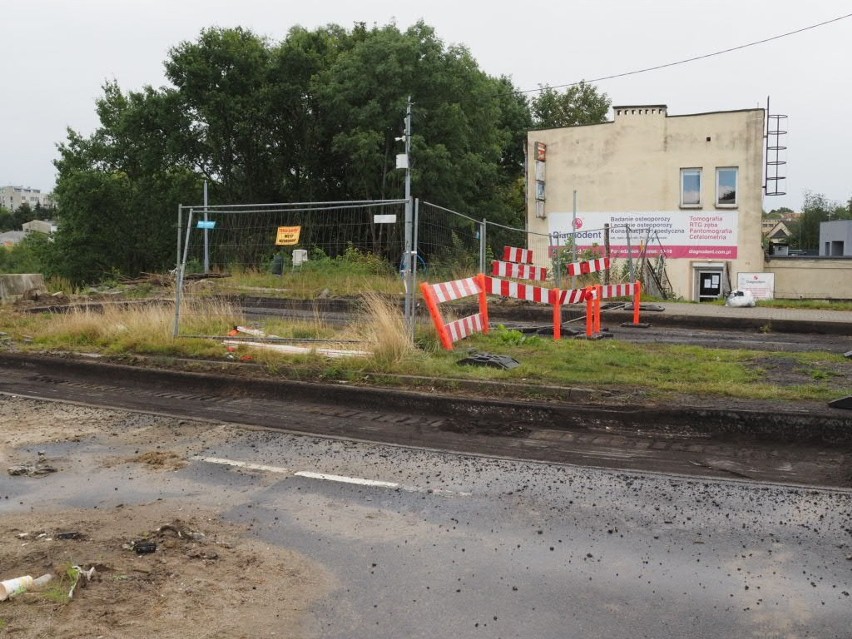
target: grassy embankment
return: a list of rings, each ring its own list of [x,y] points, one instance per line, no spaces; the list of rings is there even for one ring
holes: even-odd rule
[[[386,300],[400,300],[402,288],[399,278],[371,264],[335,273],[333,269],[307,269],[277,277],[259,272],[193,284],[182,311],[181,335],[207,336],[173,338],[174,309],[170,304],[113,305],[96,310],[33,314],[23,313],[8,304],[0,310],[0,327],[6,341],[21,350],[95,352],[111,356],[142,355],[176,360],[186,358],[220,361],[237,359],[259,365],[269,374],[298,379],[360,381],[373,380],[405,386],[453,389],[461,379],[512,382],[520,395],[545,396],[544,386],[598,387],[662,399],[671,394],[681,394],[784,401],[827,400],[837,397],[836,371],[844,357],[830,353],[784,353],[784,358],[798,373],[794,385],[773,382],[764,370],[767,352],[704,348],[698,346],[624,343],[615,339],[595,341],[530,337],[498,327],[489,335],[469,337],[452,352],[441,350],[431,324],[420,324],[413,339],[408,338],[397,305]],[[312,299],[322,292],[334,296],[351,296],[367,290],[376,292],[363,297],[362,309],[345,327],[328,324],[319,315],[302,321],[248,320],[236,304],[223,300],[235,295],[278,295]],[[331,359],[312,353],[288,355],[241,345],[229,353],[222,342],[232,327],[250,324],[296,345],[371,351],[371,356]],[[510,370],[457,365],[470,349],[511,356],[522,364]],[[173,293],[160,291],[159,299],[173,297]]]

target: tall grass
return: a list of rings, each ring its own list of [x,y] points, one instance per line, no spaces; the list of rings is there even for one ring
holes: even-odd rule
[[[363,315],[360,325],[360,331],[365,337],[373,354],[372,358],[375,364],[383,368],[387,368],[400,363],[415,351],[413,339],[405,323],[404,318],[398,306],[394,304],[385,297],[371,291],[363,296]]]
[[[49,321],[43,321],[33,341],[38,346],[62,349],[75,349],[86,348],[106,353],[177,354],[205,354],[212,346],[188,342],[180,343],[173,340],[174,307],[158,303],[138,303],[134,304],[114,304],[95,306],[75,307],[64,313],[55,313],[50,315]],[[225,302],[210,299],[189,301],[182,307],[184,331],[197,335],[225,336],[230,328],[244,320],[240,310]]]

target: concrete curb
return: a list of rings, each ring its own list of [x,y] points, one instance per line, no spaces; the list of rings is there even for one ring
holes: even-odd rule
[[[761,441],[784,443],[852,445],[852,415],[841,413],[835,415],[785,411],[774,412],[698,407],[604,407],[581,403],[491,400],[465,398],[452,395],[340,384],[327,384],[263,378],[238,377],[224,370],[217,374],[123,365],[73,357],[3,353],[0,357],[0,366],[31,370],[34,375],[66,375],[92,382],[119,379],[144,386],[227,396],[252,397],[280,400],[292,396],[305,401],[383,412],[398,410],[436,416],[459,423],[465,432],[508,435],[514,432],[545,428],[555,430],[599,432],[606,429],[669,435],[678,434],[728,440]],[[578,389],[579,396],[591,391]]]

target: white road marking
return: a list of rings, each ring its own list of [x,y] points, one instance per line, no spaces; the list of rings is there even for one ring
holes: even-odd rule
[[[207,463],[230,466],[252,470],[283,474],[292,474],[292,472],[286,468],[246,462],[222,458],[195,456],[191,458],[196,461],[202,461]]]
[[[395,489],[400,488],[404,488],[399,483],[344,476],[306,471],[299,471],[294,473],[295,476],[332,481],[336,482],[368,486],[391,488]]]
[[[293,471],[286,468],[215,457],[193,456],[192,460],[213,464],[222,465],[251,470],[274,473],[306,478],[373,487],[394,489],[406,491],[447,495],[470,496],[469,492],[458,492],[441,489],[423,489],[416,487],[406,486],[395,482],[391,482],[308,471]]]

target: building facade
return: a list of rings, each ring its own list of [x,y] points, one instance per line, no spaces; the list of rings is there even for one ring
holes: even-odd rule
[[[38,189],[28,187],[14,186],[4,186],[0,188],[0,207],[6,208],[7,210],[14,211],[24,204],[28,204],[31,208],[36,208],[37,205],[43,208],[52,208],[54,205],[51,193],[43,193]]]
[[[826,257],[852,257],[852,220],[837,220],[825,222],[820,223],[819,255]]]
[[[614,106],[614,120],[599,124],[533,131],[528,134],[527,218],[529,231],[549,235],[562,245],[574,238],[578,250],[593,249],[602,251],[607,234],[612,258],[618,259],[665,256],[666,275],[676,296],[695,301],[715,299],[736,287],[738,273],[763,272],[762,223],[765,114],[764,109],[757,109],[670,116],[665,105]]]

